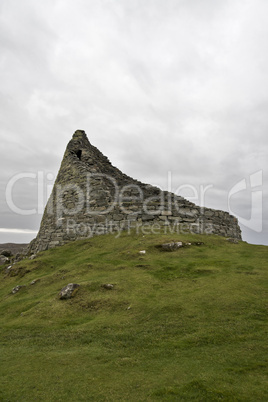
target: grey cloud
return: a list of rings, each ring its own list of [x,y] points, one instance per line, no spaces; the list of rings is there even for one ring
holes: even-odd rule
[[[167,172],[172,171],[174,189],[186,183],[196,187],[210,184],[214,186],[207,193],[206,203],[211,207],[227,209],[228,192],[238,182],[259,170],[263,170],[263,189],[265,200],[267,196],[267,148],[268,58],[265,45],[268,38],[268,28],[265,18],[268,6],[266,0],[234,1],[206,0],[200,2],[193,0],[154,0],[146,1],[136,0],[122,1],[50,0],[46,2],[3,0],[0,5],[0,73],[2,78],[0,93],[0,136],[2,145],[0,188],[1,227],[15,227],[16,223],[22,228],[37,229],[41,217],[17,217],[9,210],[4,195],[5,187],[12,175],[20,171],[42,171],[56,174],[66,145],[75,129],[85,129],[91,142],[110,158],[112,163],[128,174],[140,180],[167,187]],[[16,191],[16,202],[33,207],[37,202],[35,183],[25,185],[21,182]],[[233,207],[238,215],[249,216],[251,208],[251,189],[235,198]],[[244,227],[245,237],[267,244],[267,216],[264,210],[264,230],[260,235]]]

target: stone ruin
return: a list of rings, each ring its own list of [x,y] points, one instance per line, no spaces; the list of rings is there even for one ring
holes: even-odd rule
[[[118,234],[123,230],[129,230],[133,228],[137,230],[150,230],[155,233],[163,228],[171,233],[183,233],[187,232],[205,234],[215,234],[236,239],[241,239],[241,232],[237,219],[226,212],[198,206],[180,196],[140,182],[128,176],[112,165],[106,156],[90,143],[84,131],[77,130],[68,144],[50,197],[46,206],[38,235],[30,244],[28,251],[34,253],[65,244],[75,240],[112,232]]]

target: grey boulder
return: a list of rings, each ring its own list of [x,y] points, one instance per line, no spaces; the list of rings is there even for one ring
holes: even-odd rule
[[[78,289],[80,286],[79,284],[71,283],[62,288],[59,294],[60,299],[69,299],[75,295],[77,293]]]
[[[22,285],[18,285],[12,289],[12,294],[16,294],[19,290],[20,291],[21,288],[25,288],[26,286],[23,285],[21,286]]]
[[[161,245],[162,249],[162,250],[167,251],[174,251],[182,247],[183,247],[183,243],[181,242],[169,242],[171,243],[166,243]]]

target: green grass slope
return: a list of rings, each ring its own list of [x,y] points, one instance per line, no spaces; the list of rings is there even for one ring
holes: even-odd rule
[[[33,260],[24,260],[14,266],[10,275],[6,274],[5,266],[1,268],[0,299],[0,320],[1,336],[0,401],[267,401],[267,289],[268,247],[243,243],[233,244],[218,236],[176,235],[141,235],[124,233],[119,239],[109,235],[76,242],[41,253]],[[174,252],[164,252],[155,246],[171,240],[188,242],[203,241],[203,245],[185,247]],[[76,296],[69,300],[60,300],[57,293],[70,282],[81,284]],[[17,294],[10,293],[16,285],[26,285]],[[106,290],[101,286],[106,283],[114,284],[113,290]],[[29,285],[34,279],[40,279],[35,285]],[[139,254],[139,250],[146,250],[146,255]]]

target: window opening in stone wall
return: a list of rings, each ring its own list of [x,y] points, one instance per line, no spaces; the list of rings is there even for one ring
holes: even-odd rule
[[[78,150],[77,152],[76,150],[76,154],[79,160],[81,160],[82,150]]]

